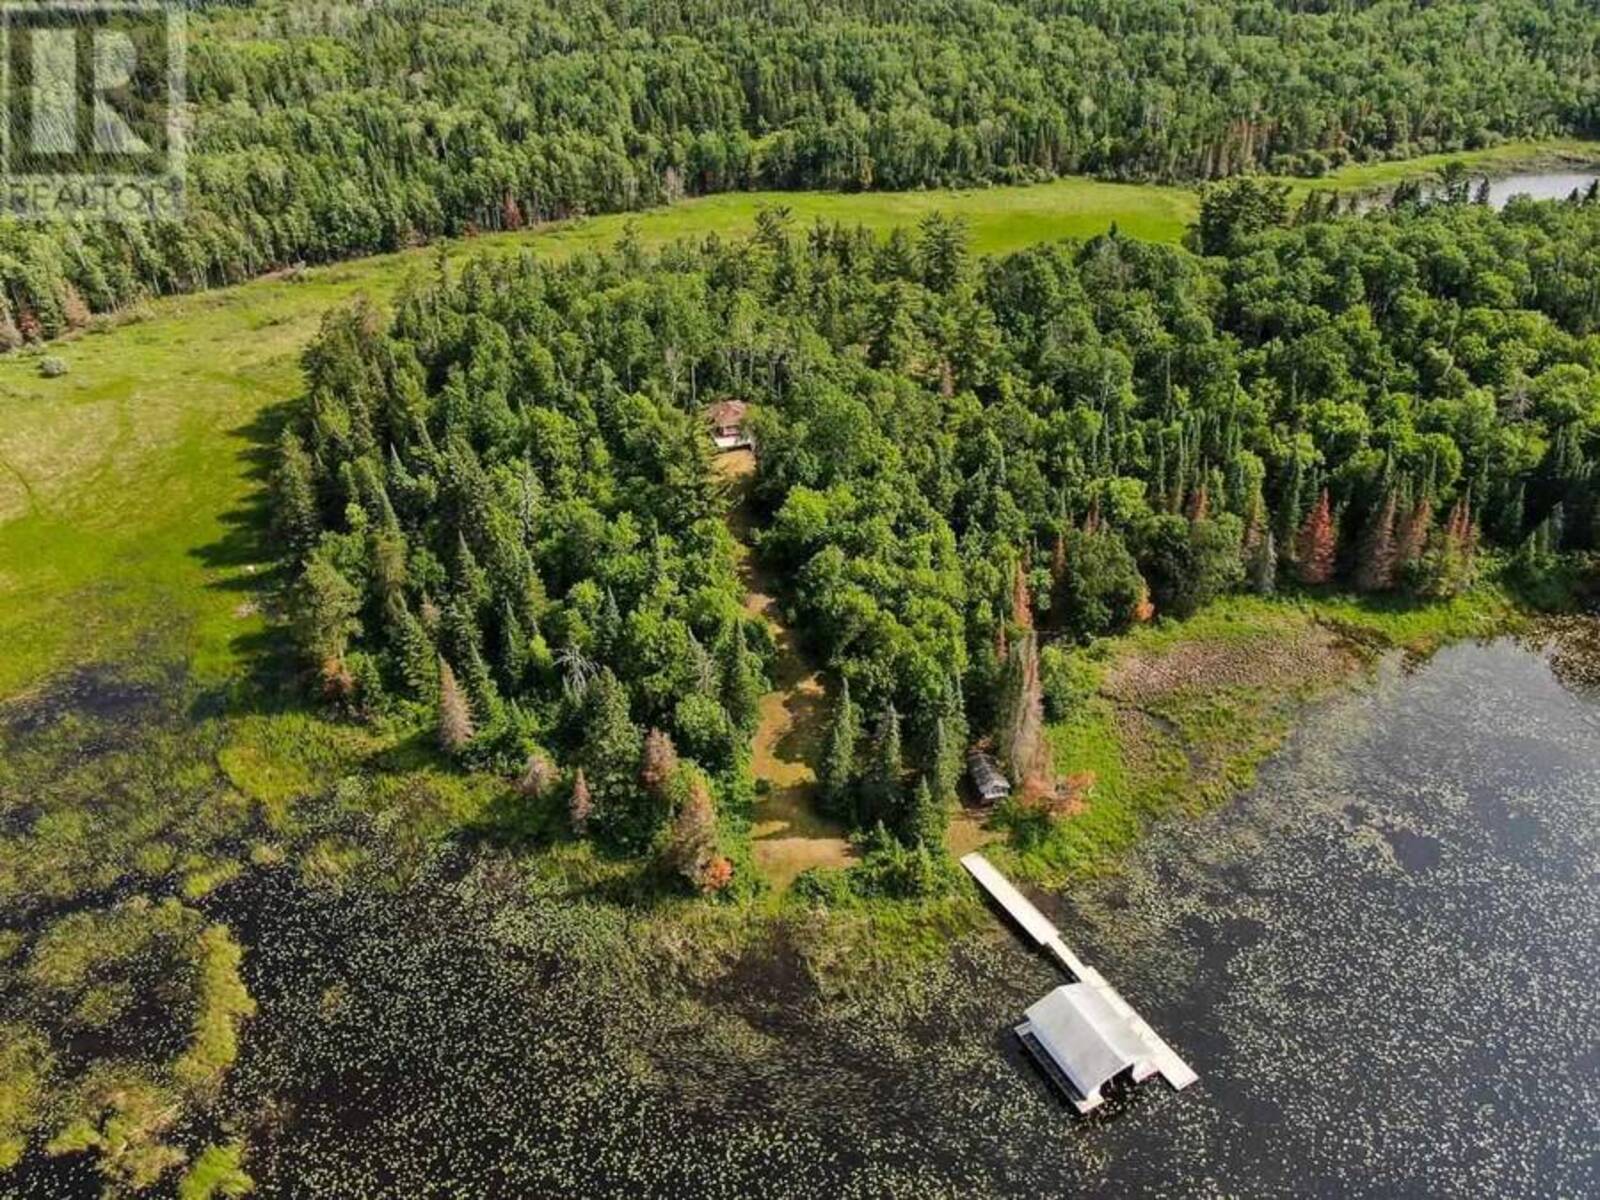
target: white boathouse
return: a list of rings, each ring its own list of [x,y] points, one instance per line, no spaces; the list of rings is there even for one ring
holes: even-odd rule
[[[1136,1083],[1158,1073],[1177,1091],[1197,1081],[1197,1075],[1094,968],[1087,965],[1066,945],[1058,929],[978,852],[961,858],[962,866],[1038,947],[1052,955],[1074,978],[1074,982],[1057,988],[1027,1010],[1025,1020],[1015,1028],[1019,1038],[1049,1076],[1064,1091],[1080,1113],[1090,1112],[1103,1101],[1102,1087],[1125,1070]]]

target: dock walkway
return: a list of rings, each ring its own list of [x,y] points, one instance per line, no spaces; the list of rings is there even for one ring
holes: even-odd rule
[[[1147,1050],[1145,1062],[1134,1072],[1137,1080],[1158,1072],[1174,1090],[1182,1090],[1197,1080],[1197,1074],[1132,1008],[1098,971],[1084,963],[1065,942],[1059,930],[981,854],[975,852],[965,856],[959,861],[975,880],[1037,945],[1050,952],[1077,981],[1095,989],[1113,1010],[1127,1022],[1128,1027]]]

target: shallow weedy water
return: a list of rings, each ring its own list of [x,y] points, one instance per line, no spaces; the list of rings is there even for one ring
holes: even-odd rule
[[[528,863],[456,848],[401,894],[354,886],[341,895],[306,891],[289,869],[251,871],[202,905],[246,944],[245,978],[259,1003],[218,1119],[222,1130],[247,1137],[258,1195],[819,1196],[1572,1196],[1600,1194],[1600,1011],[1594,954],[1600,942],[1600,697],[1558,680],[1553,660],[1574,680],[1596,663],[1591,649],[1560,656],[1510,640],[1448,648],[1410,673],[1389,662],[1373,686],[1317,712],[1243,800],[1208,817],[1171,824],[1147,839],[1121,876],[1042,903],[1055,909],[1071,943],[1109,976],[1202,1075],[1183,1095],[1154,1081],[1081,1121],[1050,1093],[1009,1032],[1023,1009],[1060,978],[1000,927],[962,944],[892,1016],[871,1006],[826,1012],[781,944],[753,951],[731,977],[701,985],[663,975],[632,951],[629,917],[616,907],[543,894]],[[89,1174],[34,1160],[34,1172],[0,1181],[0,1195],[94,1194]]]

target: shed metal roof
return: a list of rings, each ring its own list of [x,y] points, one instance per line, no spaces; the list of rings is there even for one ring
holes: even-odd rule
[[[968,768],[975,787],[982,798],[986,800],[998,799],[1010,795],[1011,785],[992,758],[979,752],[974,752],[968,755]]]

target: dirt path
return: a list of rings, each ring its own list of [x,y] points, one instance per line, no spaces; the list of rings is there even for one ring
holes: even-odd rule
[[[852,851],[840,827],[818,814],[814,805],[816,778],[812,764],[820,759],[826,728],[826,700],[821,680],[799,650],[776,599],[774,583],[750,549],[751,518],[747,495],[756,460],[749,449],[722,453],[717,460],[718,473],[731,484],[733,501],[728,523],[738,545],[739,571],[745,590],[745,609],[771,627],[777,648],[772,691],[762,696],[753,744],[753,769],[757,780],[767,782],[766,794],[757,797],[752,834],[755,859],[776,888],[786,889],[798,874],[812,866],[843,866],[852,860]]]

